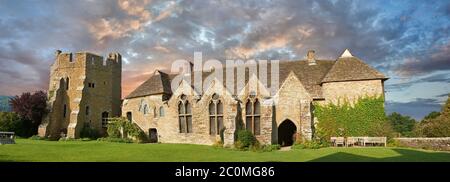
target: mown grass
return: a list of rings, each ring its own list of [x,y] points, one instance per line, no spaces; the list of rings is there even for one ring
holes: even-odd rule
[[[6,162],[11,161],[99,161],[150,161],[175,162],[202,161],[211,162],[215,161],[232,162],[241,162],[254,161],[258,162],[271,161],[282,161],[286,162],[307,161],[321,162],[336,161],[359,162],[369,161],[371,162],[420,161],[450,162],[450,153],[401,148],[386,148],[382,147],[370,148],[335,148],[307,149],[284,151],[262,152],[240,151],[229,149],[216,148],[209,146],[181,144],[137,144],[117,143],[94,141],[68,141],[64,142],[21,139],[16,139],[17,145],[0,145],[0,161]]]

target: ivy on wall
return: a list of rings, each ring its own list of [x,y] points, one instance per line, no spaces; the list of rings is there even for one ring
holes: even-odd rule
[[[108,137],[113,138],[130,138],[138,142],[145,142],[146,138],[145,134],[136,124],[131,122],[127,119],[123,117],[119,117],[115,118],[111,118],[107,129]]]
[[[380,96],[376,97],[371,97],[367,96],[358,99],[353,105],[350,102],[346,101],[337,104],[331,103],[324,105],[316,104],[314,105],[315,109],[314,113],[318,120],[316,127],[316,139],[328,141],[331,137],[344,136],[342,137],[353,136],[385,136],[389,137],[393,132],[386,118],[384,107],[384,98]]]

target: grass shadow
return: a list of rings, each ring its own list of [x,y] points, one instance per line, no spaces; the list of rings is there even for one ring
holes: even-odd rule
[[[358,155],[345,152],[338,152],[325,156],[308,161],[309,162],[450,162],[450,152],[421,151],[408,149],[394,148],[390,150],[392,150],[399,154],[398,156],[388,157],[384,157],[380,158]]]

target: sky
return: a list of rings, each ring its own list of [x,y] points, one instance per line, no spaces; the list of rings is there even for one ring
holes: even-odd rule
[[[66,52],[88,51],[105,56],[110,52],[120,52],[123,58],[123,97],[128,94],[151,75],[155,69],[169,69],[172,62],[178,59],[192,59],[194,51],[202,51],[204,60],[211,58],[220,60],[253,58],[258,59],[296,60],[304,59],[307,51],[311,49],[316,50],[316,57],[324,59],[335,59],[347,48],[356,56],[383,73],[391,79],[385,82],[387,112],[398,112],[420,119],[431,111],[439,111],[450,90],[450,0],[425,1],[411,0],[358,1],[338,0],[303,1],[299,0],[241,0],[214,1],[194,0],[163,1],[155,0],[32,0],[0,0],[0,95],[16,95],[21,93],[48,89],[49,69],[55,58],[54,54],[57,49]]]

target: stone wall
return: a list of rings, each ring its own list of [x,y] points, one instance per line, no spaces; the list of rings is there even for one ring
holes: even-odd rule
[[[166,122],[167,120],[168,108],[167,104],[164,104],[163,99],[163,94],[157,94],[159,95],[154,95],[136,98],[126,99],[124,100],[122,108],[122,116],[127,118],[127,113],[132,113],[132,121],[138,125],[148,136],[149,134],[149,128],[158,128],[158,124],[161,122]],[[161,117],[160,112],[161,106],[164,113]],[[144,106],[146,105],[148,111],[143,111],[145,110]]]
[[[381,80],[365,80],[361,81],[355,81],[337,82],[323,83],[322,88],[323,97],[325,98],[326,103],[332,102],[336,104],[345,100],[349,101],[351,103],[355,102],[359,97],[370,96],[377,96],[381,95],[384,96],[384,92],[383,83]]]
[[[294,74],[291,73],[286,80],[282,85],[279,91],[276,96],[275,113],[276,128],[274,128],[274,132],[281,123],[287,120],[292,121],[296,125],[298,134],[306,139],[311,139],[312,135],[312,123],[310,111],[310,106],[312,99],[304,87]],[[279,141],[276,138],[275,141]],[[276,137],[278,135],[273,135]]]
[[[325,83],[323,90],[325,100],[314,101],[298,78],[292,73],[290,73],[275,96],[271,97],[267,92],[254,77],[250,78],[249,83],[259,85],[251,89],[247,84],[238,96],[234,96],[225,89],[222,84],[212,84],[204,93],[200,94],[193,90],[189,83],[182,81],[179,87],[170,97],[167,95],[154,95],[135,98],[125,99],[122,108],[122,116],[126,117],[128,112],[132,112],[132,121],[137,124],[149,136],[149,129],[156,128],[158,135],[158,141],[164,143],[182,143],[211,145],[220,140],[220,135],[209,134],[209,114],[208,107],[213,94],[218,94],[224,107],[223,115],[225,128],[224,135],[224,146],[233,146],[236,134],[242,124],[245,130],[246,104],[249,99],[253,102],[257,100],[261,103],[260,127],[261,129],[260,134],[255,136],[261,144],[274,144],[278,143],[278,128],[283,121],[292,121],[296,127],[297,135],[298,136],[308,140],[312,139],[314,132],[314,125],[317,121],[312,114],[312,102],[318,102],[322,103],[335,102],[343,98],[353,101],[359,97],[383,94],[383,83],[379,80]],[[191,104],[192,110],[192,133],[180,133],[178,113],[178,104],[182,95],[186,95],[187,101]],[[142,109],[142,103],[147,104],[148,110],[146,115]],[[165,116],[159,116],[159,109],[161,106],[164,110]],[[252,92],[256,93],[252,97],[248,94]],[[164,98],[169,98],[169,100],[164,100]]]
[[[86,52],[70,53],[63,53],[57,51],[55,63],[51,66],[48,96],[49,104],[49,113],[44,119],[42,125],[39,129],[39,135],[54,138],[58,138],[62,133],[71,138],[78,138],[81,130],[86,123],[95,128],[104,135],[105,129],[102,125],[102,113],[107,111],[108,117],[119,116],[120,110],[121,91],[120,80],[121,75],[113,75],[121,73],[121,59],[118,53],[112,54],[105,60],[100,56]],[[64,105],[66,109],[64,117]]]
[[[450,137],[443,137],[441,138],[394,138],[398,145],[404,147],[420,148],[422,149],[437,150],[450,151]]]
[[[181,85],[168,101],[163,101],[163,95],[155,95],[136,98],[126,99],[123,104],[123,109],[122,116],[126,117],[127,112],[132,112],[133,122],[138,124],[142,130],[148,134],[149,129],[153,128],[157,129],[158,137],[158,142],[169,143],[181,143],[200,144],[211,145],[221,140],[219,135],[209,133],[209,114],[208,107],[213,94],[219,94],[219,99],[223,104],[223,120],[225,129],[224,134],[224,145],[232,145],[234,142],[234,137],[236,125],[237,101],[232,98],[225,90],[219,87],[216,87],[209,89],[200,97],[195,94],[192,94],[193,90],[190,86],[184,87],[185,82]],[[192,109],[192,133],[180,133],[179,131],[178,106],[181,95],[186,95],[187,99]],[[141,102],[147,103],[150,109],[150,113],[146,115],[141,111],[139,111],[139,106]],[[164,116],[154,115],[154,109],[163,106],[165,114]]]

